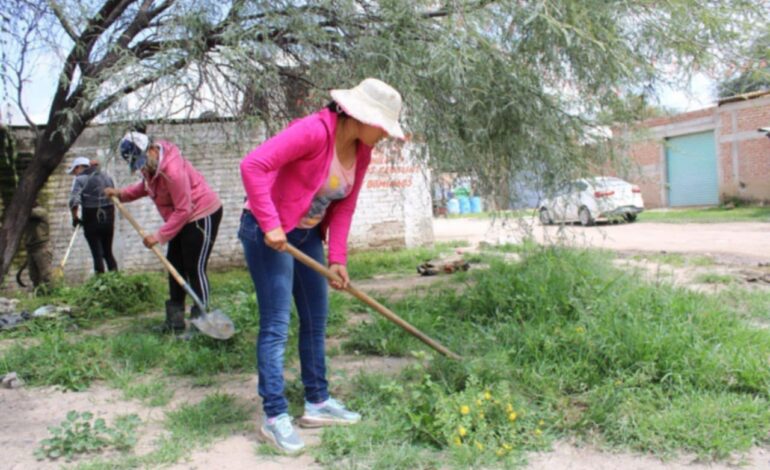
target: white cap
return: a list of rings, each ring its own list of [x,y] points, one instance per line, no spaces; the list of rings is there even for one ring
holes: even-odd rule
[[[67,174],[72,174],[72,173],[76,167],[81,166],[90,166],[90,161],[88,158],[80,156],[81,157],[76,157],[71,164],[66,170]]]
[[[146,134],[136,131],[130,131],[125,134],[121,140],[121,145],[124,141],[133,143],[141,152],[146,152],[149,145],[149,138]]]

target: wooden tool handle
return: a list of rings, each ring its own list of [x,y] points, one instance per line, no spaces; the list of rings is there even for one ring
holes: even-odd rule
[[[389,320],[420,340],[435,350],[452,359],[461,360],[461,356],[451,351],[419,330],[371,297],[358,289],[351,284],[344,290],[360,300],[374,309]],[[342,283],[342,279],[327,268],[292,245],[287,243],[286,251],[290,253],[293,257],[320,274],[331,280]]]
[[[162,263],[167,270],[183,288],[188,284],[185,280],[163,254],[160,250],[158,244],[154,244],[151,249]],[[140,235],[144,239],[147,235],[143,228],[127,209],[121,203],[116,196],[111,196],[111,199],[114,204]],[[192,300],[196,300],[195,295]],[[200,301],[195,303],[201,303]]]
[[[63,271],[75,241],[77,235],[79,231],[80,225],[76,225],[75,229],[72,235],[69,243],[62,260],[60,263],[59,268]]]

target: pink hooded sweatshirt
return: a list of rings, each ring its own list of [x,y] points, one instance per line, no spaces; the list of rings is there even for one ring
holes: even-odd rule
[[[204,178],[181,154],[177,146],[167,141],[158,141],[153,144],[163,148],[156,173],[151,175],[142,168],[142,180],[120,190],[120,201],[129,202],[147,195],[152,199],[165,223],[158,230],[154,235],[159,243],[165,243],[174,238],[186,224],[208,216],[217,211],[222,205],[217,195],[209,186]]]
[[[294,229],[310,208],[313,198],[327,178],[334,155],[335,135],[338,115],[327,109],[323,110],[293,122],[288,127],[247,154],[240,164],[241,174],[247,197],[247,206],[255,217],[261,229],[265,233],[280,226],[287,233]],[[343,199],[334,201],[329,206],[321,223],[321,231],[325,239],[328,229],[328,264],[347,264],[347,240],[354,211],[365,174],[371,160],[372,148],[360,142],[357,146],[355,180],[351,193]]]

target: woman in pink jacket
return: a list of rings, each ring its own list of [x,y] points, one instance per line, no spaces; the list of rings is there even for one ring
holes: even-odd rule
[[[299,351],[305,396],[305,411],[298,424],[308,427],[358,422],[360,417],[329,396],[326,374],[324,341],[328,308],[328,288],[324,277],[293,259],[284,249],[289,242],[320,263],[325,263],[322,239],[328,240],[328,267],[342,279],[342,283],[333,283],[332,287],[339,289],[347,286],[349,279],[346,267],[347,239],[358,195],[371,157],[372,147],[386,136],[403,139],[404,135],[398,121],[401,105],[400,93],[383,82],[370,77],[351,89],[330,91],[333,101],[327,108],[299,120],[249,153],[240,166],[247,199],[239,231],[248,267],[256,289],[259,306],[260,324],[257,345],[258,367],[258,390],[263,402],[264,420],[259,430],[261,439],[288,453],[300,451],[305,445],[292,426],[284,393],[283,364],[289,324],[291,301],[293,297],[299,316]]]
[[[182,156],[178,147],[167,141],[152,142],[146,134],[134,131],[126,134],[120,142],[120,154],[129,164],[132,171],[140,170],[143,180],[121,189],[109,188],[104,191],[109,196],[115,195],[123,202],[129,202],[148,195],[155,204],[164,222],[156,232],[144,238],[143,242],[147,249],[158,243],[168,243],[167,258],[200,298],[204,305],[208,304],[209,284],[206,272],[208,260],[216,238],[223,211],[219,197],[209,186],[203,176]],[[185,291],[169,274],[169,299],[166,303],[166,319],[162,329],[166,332],[177,333],[185,330]],[[191,318],[196,318],[202,314],[196,305],[191,308]]]

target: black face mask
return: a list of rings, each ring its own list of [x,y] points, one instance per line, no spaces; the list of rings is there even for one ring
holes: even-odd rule
[[[120,143],[120,153],[122,157],[129,165],[132,172],[133,172],[141,168],[145,165],[147,158],[145,152],[141,151],[137,145],[130,141],[125,140]]]

